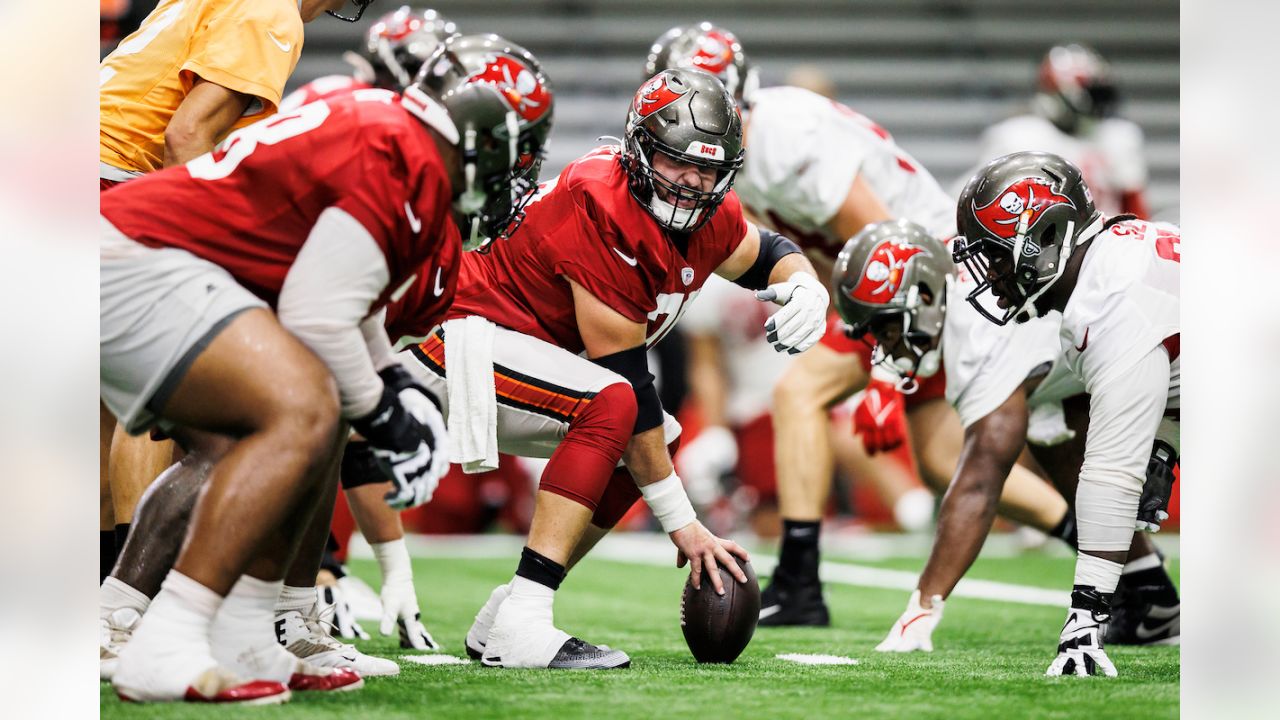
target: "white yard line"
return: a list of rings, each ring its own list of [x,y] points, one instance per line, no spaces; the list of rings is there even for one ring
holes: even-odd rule
[[[409,535],[406,542],[414,557],[436,557],[490,559],[510,559],[514,564],[525,538],[511,535],[445,536]],[[674,550],[666,536],[647,533],[628,533],[607,537],[591,552],[591,557],[616,562],[655,566],[673,566]],[[963,579],[952,596],[1064,608],[1069,603],[1069,592],[1010,583],[975,579]],[[916,587],[919,572],[880,568],[837,560],[823,561],[820,570],[824,582],[909,592]],[[758,573],[768,575],[777,563],[776,556],[753,552],[753,559]],[[350,552],[351,557],[372,558],[368,545],[357,535],[352,538]],[[879,550],[883,550],[884,538],[879,536],[875,541]]]

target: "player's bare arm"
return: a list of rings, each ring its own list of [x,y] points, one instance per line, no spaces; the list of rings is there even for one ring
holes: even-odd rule
[[[827,222],[827,227],[836,237],[848,239],[870,224],[892,219],[892,213],[860,173],[855,177],[844,200],[834,216]]]
[[[164,163],[166,167],[184,163],[211,150],[216,143],[240,119],[253,97],[197,77],[196,83],[178,107],[165,131]]]

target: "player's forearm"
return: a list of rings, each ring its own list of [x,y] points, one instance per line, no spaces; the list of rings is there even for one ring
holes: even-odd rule
[[[728,395],[728,390],[725,372],[720,359],[720,348],[718,340],[713,336],[698,334],[689,337],[690,361],[690,388],[698,407],[704,426],[728,426],[725,411]]]
[[[818,277],[813,265],[803,253],[791,253],[778,260],[769,275],[769,284],[773,284],[787,281],[792,275],[798,272],[803,272]]]
[[[1000,488],[993,490],[962,476],[955,479],[946,493],[940,510],[932,549],[918,586],[924,599],[939,595],[946,599],[975,561],[992,526],[996,512]]]
[[[639,487],[650,485],[669,477],[675,472],[666,446],[663,427],[660,426],[638,433],[632,437],[623,455],[624,463]]]

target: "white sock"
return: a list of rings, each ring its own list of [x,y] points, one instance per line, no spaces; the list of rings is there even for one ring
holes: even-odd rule
[[[1152,552],[1144,556],[1130,560],[1124,565],[1122,574],[1129,574],[1149,569],[1160,567],[1162,563],[1157,553]]]
[[[384,585],[400,582],[412,582],[412,570],[411,561],[404,538],[402,538],[382,543],[375,543],[370,546],[380,566]]]
[[[510,584],[510,593],[506,601],[502,604],[502,608],[510,607],[509,612],[517,612],[524,618],[552,623],[554,595],[555,591],[544,585],[520,576],[515,576]]]
[[[208,647],[210,626],[224,599],[205,586],[175,570],[171,570],[164,581],[160,592],[150,604],[145,623],[150,627],[155,628],[174,639],[196,642]]]
[[[265,581],[244,574],[237,582],[221,606],[212,626],[211,637],[214,656],[219,663],[247,677],[288,683],[297,661],[278,644],[273,627],[275,607],[283,586],[283,581]]]
[[[1110,593],[1114,592],[1119,580],[1123,564],[1110,561],[1079,551],[1075,571],[1074,584],[1095,587],[1100,593]]]
[[[297,611],[305,614],[316,604],[316,588],[312,586],[304,587],[283,585],[275,606],[276,615],[291,611]]]
[[[141,592],[114,577],[110,576],[100,585],[100,617],[106,617],[116,610],[123,608],[132,608],[140,615],[144,614],[151,603],[151,599]]]

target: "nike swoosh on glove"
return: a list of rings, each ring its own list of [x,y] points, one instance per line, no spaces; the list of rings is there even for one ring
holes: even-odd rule
[[[1118,672],[1103,649],[1101,626],[1110,616],[1106,601],[1091,587],[1078,586],[1072,594],[1072,604],[1062,630],[1058,647],[1058,655],[1046,671],[1046,676],[1092,676],[1101,673],[1108,677],[1116,677]]]
[[[771,301],[783,306],[765,322],[766,335],[776,351],[797,354],[808,349],[818,342],[825,332],[829,295],[827,290],[817,278],[804,271],[792,274],[785,282],[773,284],[755,294],[758,299],[766,302]]]
[[[861,436],[865,450],[870,455],[895,449],[904,443],[906,432],[904,397],[893,383],[877,378],[874,372],[864,391],[862,399],[854,411],[852,420],[854,433]]]
[[[929,652],[933,651],[931,636],[933,631],[941,621],[945,604],[940,595],[933,595],[931,608],[925,609],[919,604],[920,592],[917,588],[912,594],[905,611],[894,625],[885,639],[875,649],[880,652],[910,652],[918,650]]]
[[[383,614],[380,624],[380,633],[385,636],[391,635],[398,628],[401,648],[421,650],[439,650],[441,646],[434,639],[421,622],[419,607],[412,579],[407,582],[384,582],[380,595],[383,608]]]

